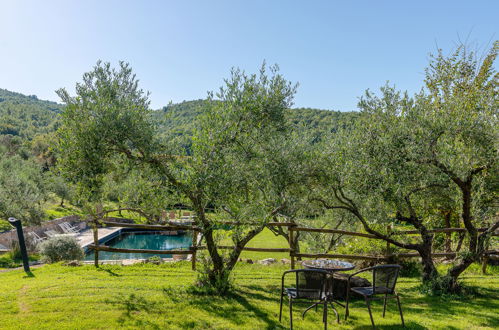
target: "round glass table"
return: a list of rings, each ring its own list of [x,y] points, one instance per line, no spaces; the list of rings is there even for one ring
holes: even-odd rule
[[[302,262],[303,266],[308,269],[318,269],[332,272],[341,271],[346,271],[354,269],[356,267],[353,264],[345,261],[330,259],[318,259],[314,260],[307,260]]]
[[[307,260],[302,262],[303,266],[308,269],[314,269],[326,271],[330,272],[331,274],[328,279],[328,283],[326,283],[326,291],[330,293],[331,297],[329,301],[339,321],[339,315],[332,303],[336,303],[344,308],[346,306],[333,298],[337,295],[333,292],[338,289],[336,289],[334,283],[334,272],[346,271],[354,269],[355,265],[351,263],[345,261],[330,259],[317,259],[315,260]],[[309,310],[312,306],[311,305],[304,313]]]

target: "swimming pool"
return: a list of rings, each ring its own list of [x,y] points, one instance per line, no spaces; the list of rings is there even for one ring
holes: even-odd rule
[[[192,242],[192,236],[189,234],[180,233],[177,235],[170,235],[165,232],[149,231],[139,230],[141,231],[123,229],[111,237],[109,237],[99,243],[107,246],[116,248],[137,249],[167,250],[180,249],[185,249],[189,248]],[[146,259],[153,256],[157,256],[163,258],[171,258],[173,255],[167,254],[126,253],[99,251],[99,260],[112,260],[135,259]],[[85,256],[85,260],[94,260],[94,251],[88,251]]]

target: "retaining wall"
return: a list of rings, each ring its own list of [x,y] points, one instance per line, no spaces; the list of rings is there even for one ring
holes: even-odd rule
[[[87,224],[81,220],[81,217],[77,215],[68,216],[44,222],[39,225],[35,226],[23,226],[23,230],[25,238],[29,243],[30,238],[29,237],[28,232],[34,232],[41,237],[46,237],[45,231],[52,230],[58,232],[63,233],[61,229],[58,225],[63,222],[67,222],[74,226],[78,226],[82,229],[86,228]],[[9,248],[12,246],[12,242],[18,242],[17,233],[15,229],[13,230],[2,232],[0,234],[0,245]]]

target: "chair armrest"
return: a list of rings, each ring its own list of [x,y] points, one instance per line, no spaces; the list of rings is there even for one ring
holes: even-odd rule
[[[370,267],[362,269],[354,273],[353,273],[348,276],[348,283],[352,277],[360,273],[364,272],[369,271],[375,268],[375,266],[371,267]]]

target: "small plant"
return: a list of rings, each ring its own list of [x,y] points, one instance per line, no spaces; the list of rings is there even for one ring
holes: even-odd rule
[[[457,297],[463,293],[463,287],[460,285],[456,287],[452,288],[452,278],[449,276],[438,276],[430,280],[422,283],[421,288],[422,293],[432,296],[451,297]]]
[[[61,261],[65,261],[80,260],[84,258],[84,252],[74,237],[62,235],[50,238],[40,244],[39,247],[40,254],[42,255],[42,261],[49,263],[53,263]]]
[[[414,260],[403,259],[396,262],[396,263],[400,265],[402,267],[400,271],[400,276],[405,277],[411,277],[413,278],[422,276],[422,267],[420,263]]]
[[[21,265],[10,258],[10,256],[6,255],[4,256],[0,256],[0,268],[11,268],[20,267]]]
[[[220,273],[215,273],[212,266],[212,260],[205,255],[199,257],[200,270],[198,271],[197,284],[195,291],[199,294],[214,295],[225,296],[230,294],[233,288],[232,278],[230,275],[230,271],[224,271]]]
[[[154,256],[150,257],[146,259],[146,263],[151,263],[157,265],[159,265],[163,263],[163,259],[158,256]]]
[[[17,241],[13,241],[11,245],[11,249],[10,250],[7,254],[8,257],[14,261],[18,261],[22,259],[22,257],[19,244]]]

